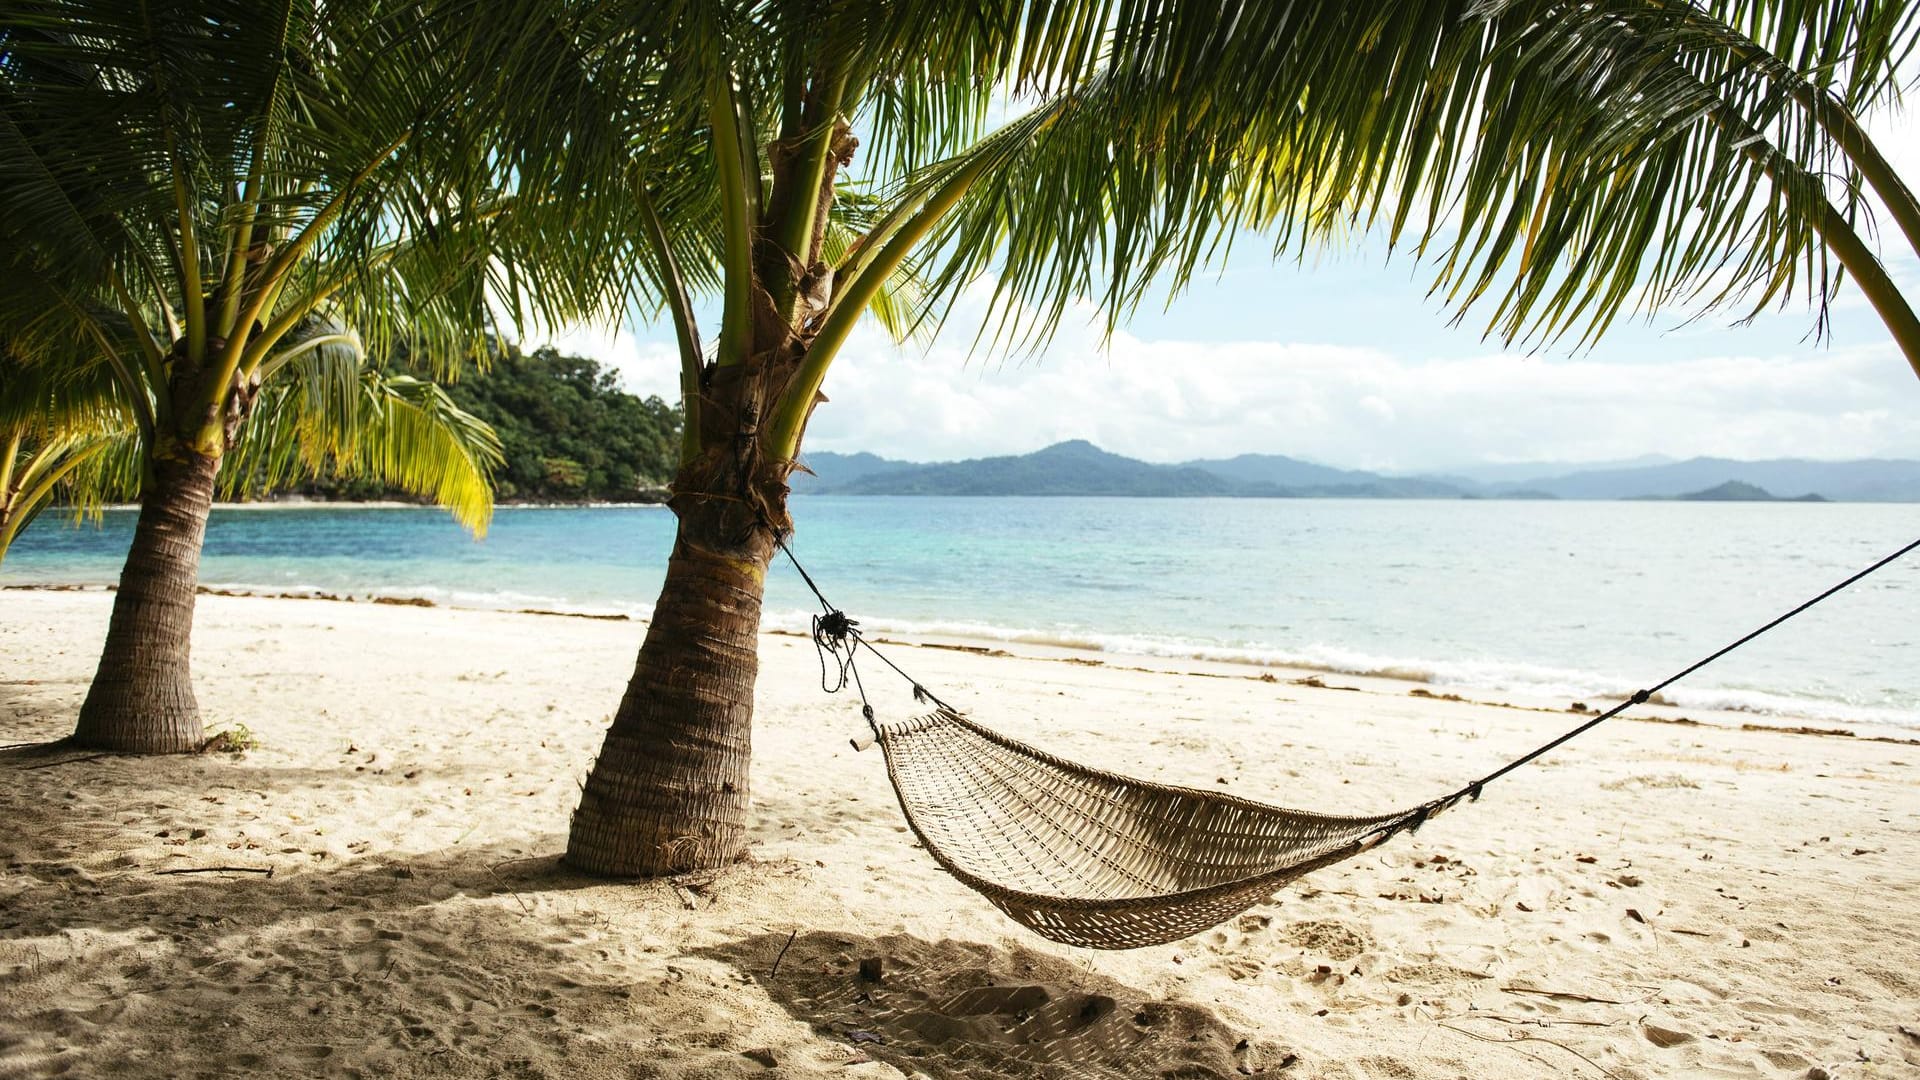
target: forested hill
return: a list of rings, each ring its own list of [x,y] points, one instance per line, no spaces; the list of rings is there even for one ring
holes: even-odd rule
[[[543,348],[526,353],[512,347],[497,353],[486,372],[471,371],[445,388],[455,403],[493,426],[505,450],[506,463],[495,475],[496,495],[500,502],[661,501],[675,470],[681,425],[680,409],[656,396],[642,398],[620,389],[617,373],[593,360]],[[325,498],[370,499],[388,496],[375,485],[322,481],[305,486],[303,492]]]
[[[542,348],[526,354],[512,349],[497,357],[485,374],[470,374],[446,388],[456,404],[494,426],[506,452],[507,464],[496,476],[496,492],[501,501],[658,501],[676,469],[681,410],[656,396],[641,398],[620,389],[617,374],[592,360]]]

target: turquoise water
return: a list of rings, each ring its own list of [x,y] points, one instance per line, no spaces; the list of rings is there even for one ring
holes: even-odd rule
[[[1920,534],[1920,508],[1899,505],[1295,500],[1196,500],[814,497],[796,500],[796,550],[834,600],[867,627],[1398,676],[1448,686],[1580,697],[1623,692],[1658,679]],[[476,543],[437,510],[324,508],[214,511],[201,575],[209,586],[415,596],[458,605],[646,613],[656,593],[672,535],[672,515],[658,508],[502,508],[486,540]],[[1678,706],[1735,708],[1814,719],[1920,725],[1920,556],[1914,556],[1668,692]],[[0,573],[2,583],[109,583],[116,578],[132,526],[132,512],[113,512],[99,528],[46,518],[23,536]],[[792,570],[778,565],[769,586],[768,624],[803,627],[810,600]]]

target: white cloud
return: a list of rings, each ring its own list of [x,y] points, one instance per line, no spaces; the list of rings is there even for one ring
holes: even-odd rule
[[[830,373],[806,443],[811,450],[866,451],[915,461],[1026,452],[1062,440],[1082,437],[1112,451],[1158,462],[1254,452],[1281,453],[1351,467],[1416,470],[1485,462],[1608,460],[1655,453],[1746,458],[1920,456],[1920,383],[1891,344],[1824,349],[1795,339],[1770,356],[1700,354],[1649,362],[1615,349],[1568,360],[1497,353],[1427,360],[1373,347],[1305,342],[1144,340],[1122,333],[1104,350],[1092,328],[1070,323],[1041,359],[1003,361],[968,353],[962,332],[927,349],[895,347],[871,321],[857,331]],[[671,341],[642,337],[630,328],[575,327],[529,337],[615,366],[631,392],[674,398],[678,364]],[[978,299],[957,311],[952,327],[978,326]],[[1711,335],[1692,344],[1711,349]]]
[[[624,388],[629,392],[642,396],[657,395],[669,401],[677,400],[679,393],[679,364],[676,347],[672,342],[643,337],[628,325],[572,325],[556,328],[531,324],[519,332],[520,347],[529,352],[549,344],[561,353],[591,358],[616,371]],[[503,325],[512,333],[512,323],[503,315],[497,314]]]
[[[832,371],[825,389],[831,400],[815,414],[808,447],[925,460],[1024,452],[1067,438],[1085,438],[1116,452],[1160,462],[1265,451],[1375,469],[1426,469],[1473,462],[1613,459],[1652,453],[1756,457],[1912,456],[1920,452],[1920,385],[1892,347],[1801,348],[1771,356],[1706,356],[1653,363],[1597,359],[1539,359],[1499,353],[1426,361],[1371,348],[1310,343],[1147,341],[1121,335],[1104,354],[1088,334],[1056,343],[1043,362],[986,364],[949,345],[922,352],[895,349],[869,328],[855,337]]]

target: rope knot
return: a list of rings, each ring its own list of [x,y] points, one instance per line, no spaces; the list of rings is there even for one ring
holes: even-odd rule
[[[842,611],[835,609],[814,617],[814,635],[817,640],[822,640],[833,645],[842,645],[855,631],[858,622],[850,618]]]
[[[857,630],[857,622],[836,609],[831,609],[812,618],[812,639],[816,647],[821,666],[822,690],[828,693],[836,693],[845,688],[851,679],[858,680],[854,670],[854,657],[861,640]],[[828,662],[829,655],[835,660],[830,670]]]
[[[1631,699],[1632,703],[1638,705],[1647,703],[1651,697],[1650,692],[1644,689],[1635,691]]]

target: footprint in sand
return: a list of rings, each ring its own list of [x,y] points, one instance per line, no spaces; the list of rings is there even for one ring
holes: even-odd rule
[[[1350,960],[1375,946],[1373,940],[1362,931],[1342,922],[1331,920],[1315,920],[1290,924],[1282,932],[1283,939],[1305,950],[1323,955],[1335,961]]]

